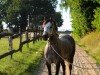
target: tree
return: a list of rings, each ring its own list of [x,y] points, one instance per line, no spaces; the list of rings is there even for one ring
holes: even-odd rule
[[[0,0],[0,24],[1,24],[3,19],[5,15],[5,11],[6,7],[3,6],[6,5],[6,1],[8,0]]]
[[[55,10],[54,9],[57,3],[57,1],[55,0],[5,0],[4,8],[5,6],[4,10],[5,12],[5,16],[2,18],[5,18],[5,20],[9,25],[9,26],[13,25],[17,25],[17,27],[20,26],[22,30],[26,30],[25,29],[27,25],[27,21],[28,15],[34,18],[34,19],[38,18],[36,17],[40,15],[45,15],[54,14],[55,12]]]
[[[84,1],[85,0],[81,1],[81,5],[80,5],[82,13],[83,13],[86,18],[88,28],[91,32],[93,30],[92,23],[91,23],[94,19],[94,13],[95,15],[94,9],[96,9],[96,7],[100,6],[100,4],[99,4],[94,0],[90,0]]]
[[[58,26],[60,27],[62,25],[63,21],[61,17],[62,17],[60,12],[56,12],[55,15],[55,20]]]

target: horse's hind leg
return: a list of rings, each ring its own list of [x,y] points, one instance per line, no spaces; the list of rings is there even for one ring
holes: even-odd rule
[[[70,58],[69,63],[70,61],[69,67],[70,71],[70,75],[72,74],[72,66],[74,58],[75,52],[75,50],[73,50],[73,52],[71,56],[70,57]]]
[[[52,75],[51,72],[51,63],[50,65],[47,61],[46,64],[46,65],[48,69],[48,75]]]
[[[70,62],[69,67],[70,71],[70,75],[72,74],[72,72],[71,74],[72,70],[73,58],[75,57],[72,57],[69,62]]]
[[[56,71],[55,75],[58,75],[59,73],[60,66],[60,62],[57,62],[56,67]]]
[[[65,75],[65,65],[64,61],[61,62],[63,73],[63,75]]]

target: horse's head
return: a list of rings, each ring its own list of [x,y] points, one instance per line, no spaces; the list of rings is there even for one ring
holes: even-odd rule
[[[55,21],[50,21],[50,20],[46,22],[44,26],[43,37],[44,40],[46,40],[51,36],[52,38],[53,34],[54,36],[57,31],[57,25],[56,27]]]

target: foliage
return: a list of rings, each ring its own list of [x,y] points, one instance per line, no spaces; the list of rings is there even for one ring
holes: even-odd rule
[[[61,12],[54,12],[56,13],[49,15],[45,15],[53,18],[53,20],[55,20],[58,27],[62,25],[63,20],[62,17]],[[38,25],[41,25],[44,19],[44,16],[42,15],[38,15],[40,16],[36,16],[36,20],[35,18],[32,18],[32,22]]]
[[[96,2],[100,4],[100,0],[95,0]]]
[[[88,26],[89,30],[93,30],[92,25],[92,23],[91,23],[94,19],[94,12],[93,12],[95,8],[96,10],[96,7],[100,6],[100,3],[99,5],[96,1],[95,3],[95,0],[87,0],[85,1],[81,1],[81,5],[80,5],[82,13],[83,13],[86,18],[87,24],[87,28]]]
[[[88,31],[86,19],[84,16],[85,15],[81,13],[83,12],[81,12],[79,7],[76,5],[78,7],[73,9],[75,10],[72,10],[71,15],[72,13],[72,22],[73,32],[76,36],[80,36],[80,37],[86,34],[87,30]],[[74,4],[74,6],[75,6],[75,5]]]
[[[6,15],[5,19],[8,24],[9,22],[9,25],[15,24],[19,24],[16,22],[18,22],[18,18],[17,18],[19,14],[20,13],[18,13],[20,9],[19,10],[20,4],[20,0],[13,0],[9,3],[12,3],[7,7],[6,11]]]
[[[6,7],[3,6],[6,5],[6,3],[4,3],[8,0],[2,0],[4,1],[0,0],[0,25],[2,23],[2,19],[3,19],[5,15],[5,11]]]
[[[60,12],[56,12],[55,14],[55,18],[54,16],[56,22],[58,26],[61,26],[63,21],[61,17],[62,17],[61,13]]]
[[[94,11],[95,13],[94,18],[95,18],[93,22],[92,21],[93,27],[93,28],[97,28],[95,29],[100,31],[100,7],[97,7]]]

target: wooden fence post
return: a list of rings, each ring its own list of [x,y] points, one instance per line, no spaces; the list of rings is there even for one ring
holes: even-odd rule
[[[20,38],[19,36],[20,40],[20,45],[19,43],[20,52],[22,52],[22,48],[20,47],[22,42],[22,34],[23,36],[21,28],[19,25],[19,30]]]
[[[9,45],[9,50],[11,50],[12,52],[13,48],[13,41],[12,36],[10,36],[8,37]],[[11,57],[12,59],[12,55],[11,53]]]
[[[21,46],[22,38],[22,33],[20,31],[20,44]],[[22,48],[20,50],[22,53]],[[19,45],[19,47],[20,47],[20,46]]]
[[[28,32],[28,27],[26,27],[26,32],[25,33],[26,37],[26,41],[30,40],[29,39]],[[27,42],[27,47],[29,47],[29,44]]]

